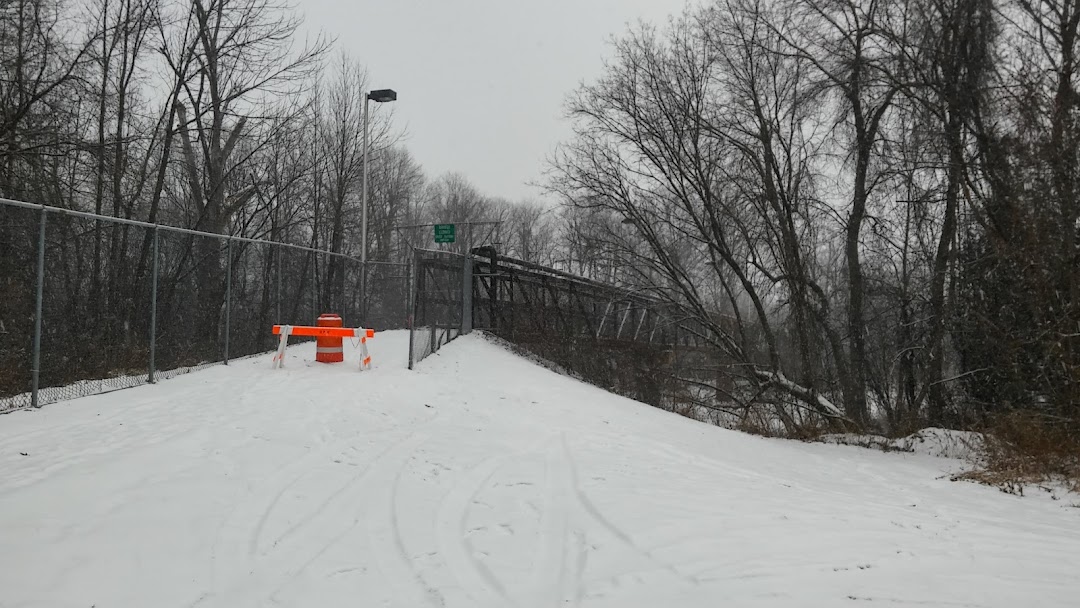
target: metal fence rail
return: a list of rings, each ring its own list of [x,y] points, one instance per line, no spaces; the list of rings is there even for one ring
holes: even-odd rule
[[[269,328],[274,323],[309,324],[322,312],[340,312],[348,323],[382,329],[406,327],[407,318],[408,265],[368,261],[369,288],[364,299],[359,288],[364,266],[351,256],[296,244],[211,233],[0,199],[0,413],[146,383],[274,348]]]
[[[472,326],[472,310],[471,293],[473,261],[471,257],[446,252],[416,249],[414,253],[414,280],[410,336],[409,369],[414,369],[415,364],[437,351],[444,345],[460,335],[470,333]]]

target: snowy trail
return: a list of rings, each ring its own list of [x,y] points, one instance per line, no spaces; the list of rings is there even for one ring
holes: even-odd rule
[[[961,463],[928,457],[762,439],[710,427],[629,401],[539,368],[475,336],[459,339],[409,373],[404,367],[407,334],[387,331],[371,343],[376,369],[359,374],[353,365],[316,366],[311,345],[290,347],[286,370],[271,370],[268,355],[146,386],[0,417],[0,607],[291,606],[509,607],[798,606],[873,605],[924,606],[1075,606],[1080,593],[1080,507],[1080,499],[1019,498],[946,478]]]

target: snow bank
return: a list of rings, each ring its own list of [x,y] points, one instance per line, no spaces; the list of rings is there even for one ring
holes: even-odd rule
[[[848,445],[872,448],[888,452],[893,451],[906,452],[941,458],[972,461],[977,456],[985,439],[979,433],[930,427],[916,432],[906,437],[893,439],[881,436],[847,433],[827,434],[820,437],[816,441],[829,444]]]
[[[901,439],[894,440],[894,444],[908,451],[935,457],[970,460],[977,456],[982,447],[984,439],[983,434],[967,431],[960,431],[937,428],[927,428]]]
[[[459,338],[409,372],[405,368],[408,334],[387,331],[370,343],[376,369],[359,373],[349,344],[346,365],[315,365],[313,345],[291,347],[285,370],[271,370],[269,355],[147,386],[0,416],[0,606],[110,607],[184,606],[237,608],[261,606],[544,607],[878,606],[1074,606],[1080,591],[1080,510],[1038,496],[1022,499],[974,484],[951,483],[945,475],[961,463],[914,453],[889,453],[761,438],[712,427],[616,396],[545,370],[475,336]],[[919,446],[942,444],[932,432]]]

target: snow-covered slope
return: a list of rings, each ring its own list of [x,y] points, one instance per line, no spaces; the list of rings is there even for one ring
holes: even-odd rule
[[[389,331],[372,341],[375,370],[359,374],[352,365],[314,365],[312,346],[291,347],[286,370],[271,370],[269,355],[147,386],[0,417],[0,606],[138,607],[355,606],[617,607],[922,605],[927,606],[1076,606],[1080,593],[1080,510],[1046,498],[1017,498],[978,485],[949,482],[945,473],[959,462],[911,454],[885,454],[858,448],[762,439],[699,424],[610,394],[537,367],[476,336],[461,338],[410,372],[403,365],[407,336]]]

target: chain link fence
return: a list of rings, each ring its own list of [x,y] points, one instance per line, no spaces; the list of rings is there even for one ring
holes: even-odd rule
[[[445,252],[420,249],[415,249],[413,266],[415,274],[414,291],[412,302],[412,323],[410,333],[409,369],[460,335],[470,333],[472,326],[472,257]]]
[[[28,209],[9,207],[0,207],[0,314],[0,410],[24,404],[24,399],[14,397],[31,387],[32,377],[30,364],[33,350],[32,340],[35,324],[35,280],[39,249],[33,245],[37,243],[39,232],[40,214]],[[30,404],[26,397],[25,404]]]
[[[364,317],[370,327],[378,331],[392,329],[403,329],[409,327],[411,265],[402,263],[369,263],[367,289],[366,313]],[[354,294],[354,301],[360,301],[359,292]],[[357,264],[356,271],[360,270]],[[353,285],[359,285],[358,281]]]
[[[274,350],[275,340],[269,329],[274,324],[309,325],[323,312],[341,313],[347,325],[364,325],[379,330],[402,328],[408,323],[408,265],[369,261],[367,298],[362,297],[362,264],[355,258],[309,247],[269,241],[211,234],[0,199],[0,390],[0,413],[143,384],[238,358]]]

